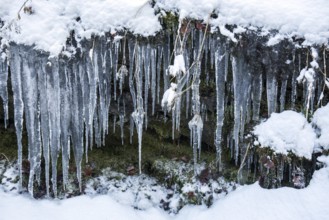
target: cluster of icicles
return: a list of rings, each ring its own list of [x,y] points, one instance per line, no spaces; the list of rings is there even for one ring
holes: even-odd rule
[[[18,158],[20,178],[19,186],[22,187],[22,134],[24,117],[28,138],[28,159],[30,163],[30,173],[27,190],[33,195],[34,180],[40,183],[42,156],[45,164],[45,178],[48,196],[50,192],[50,181],[51,179],[53,195],[57,195],[57,161],[60,154],[62,158],[63,187],[67,187],[70,152],[72,147],[77,170],[77,177],[81,186],[81,164],[84,153],[88,161],[88,150],[94,146],[104,145],[105,137],[109,132],[109,109],[112,102],[124,103],[122,94],[124,82],[128,81],[130,93],[133,101],[134,111],[127,116],[123,103],[119,105],[119,117],[122,130],[125,117],[130,117],[131,136],[135,127],[138,135],[139,163],[139,172],[141,172],[142,134],[147,127],[149,114],[154,114],[156,105],[161,104],[166,115],[171,110],[173,131],[180,129],[181,109],[185,108],[186,117],[190,119],[191,141],[193,148],[195,165],[201,151],[204,116],[199,91],[201,77],[207,83],[213,78],[216,86],[216,111],[217,117],[214,143],[217,151],[217,165],[221,170],[222,129],[224,120],[224,112],[229,100],[226,92],[234,93],[234,127],[228,142],[233,159],[238,163],[239,155],[242,151],[245,124],[259,119],[264,79],[266,79],[266,87],[268,114],[278,110],[276,103],[280,103],[280,110],[284,110],[287,84],[292,82],[291,103],[295,103],[297,88],[298,65],[301,61],[292,56],[290,62],[280,63],[276,51],[272,52],[260,59],[249,57],[253,61],[246,61],[248,48],[240,50],[238,45],[233,51],[223,39],[215,34],[207,34],[199,30],[193,30],[187,37],[177,43],[175,34],[165,36],[165,42],[160,46],[130,38],[114,39],[110,37],[95,37],[90,44],[80,48],[72,58],[62,56],[50,58],[48,54],[33,50],[31,47],[13,44],[9,47],[7,55],[1,58],[0,85],[0,95],[3,100],[6,124],[8,117],[8,99],[7,86],[8,70],[10,65],[11,80],[14,102],[14,114],[18,148]],[[152,109],[148,109],[150,99],[152,103]],[[265,70],[260,68],[261,64],[267,66]],[[282,65],[285,70],[279,70]],[[233,79],[229,75],[232,71]],[[281,76],[278,72],[285,72]]]

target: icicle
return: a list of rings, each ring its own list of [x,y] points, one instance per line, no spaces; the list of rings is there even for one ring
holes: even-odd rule
[[[198,156],[198,151],[201,151],[201,140],[202,136],[203,124],[202,119],[200,113],[200,98],[199,94],[200,74],[200,63],[198,60],[193,74],[192,94],[193,112],[194,116],[189,123],[189,129],[191,130],[192,142],[193,149],[194,165],[194,171],[196,175],[197,158]]]
[[[252,100],[253,106],[252,110],[253,114],[252,119],[255,121],[259,121],[260,109],[261,100],[262,96],[263,81],[263,77],[261,73],[254,73],[252,90]]]
[[[107,50],[106,49],[106,40],[103,36],[99,39],[99,43],[97,48],[98,58],[97,63],[98,61],[99,70],[98,68],[98,73],[94,73],[99,76],[98,77],[98,94],[99,98],[98,107],[98,114],[97,112],[98,120],[98,131],[95,136],[97,137],[97,144],[100,148],[101,145],[105,145],[105,136],[107,132],[108,126],[107,120],[108,116],[108,103],[111,99],[107,100],[106,90],[107,84],[106,79],[107,75],[106,68],[106,60],[105,62]]]
[[[148,120],[148,97],[150,85],[150,61],[151,49],[149,44],[146,44],[148,45],[142,47],[143,53],[142,60],[143,58],[144,68],[144,83],[145,81],[144,88],[144,111],[145,127],[147,130]]]
[[[49,180],[50,182],[49,173],[49,165],[50,161],[49,154],[49,134],[48,111],[48,102],[47,98],[40,98],[43,96],[47,97],[47,91],[46,68],[52,68],[47,65],[51,65],[51,62],[47,63],[46,57],[42,60],[41,61],[37,71],[38,75],[38,85],[39,93],[40,99],[39,97],[40,113],[41,132],[42,142],[43,155],[45,162],[45,175],[46,189],[47,197],[49,197]]]
[[[59,64],[57,60],[53,60],[51,67],[52,67],[49,72],[47,70],[47,94],[48,104],[49,116],[50,138],[50,146],[52,169],[52,179],[53,192],[56,198],[57,194],[57,159],[58,159],[60,143],[59,144],[60,136],[60,113],[61,115],[60,106],[60,83]]]
[[[137,91],[137,103],[135,111],[132,113],[132,117],[134,120],[136,126],[138,137],[138,143],[139,163],[139,174],[141,174],[142,170],[141,166],[142,154],[142,137],[144,118],[144,111],[143,107],[144,103],[143,102],[142,91],[143,85],[142,81],[143,77],[142,66],[142,48],[141,50],[137,44],[136,53],[136,68],[135,79]]]
[[[161,69],[163,53],[163,48],[160,46],[158,46],[157,49],[157,65],[156,63],[157,69],[157,84],[156,82],[157,88],[157,104],[161,103],[160,102],[160,87],[161,89],[160,83]]]
[[[136,54],[136,45],[138,44],[132,41],[128,41],[129,55],[129,86],[131,95],[133,102],[133,106],[135,110],[136,108],[136,93],[133,78],[134,80],[134,63]]]
[[[297,82],[296,77],[297,79],[296,61],[296,54],[294,51],[293,56],[293,61],[292,59],[293,65],[293,72],[291,82],[291,109],[295,109],[295,105],[297,94]]]
[[[124,144],[124,127],[125,111],[125,103],[123,99],[121,101],[121,97],[119,100],[120,100],[120,104],[122,105],[120,110],[119,113],[120,128],[121,132],[121,140],[123,146]]]
[[[217,116],[216,125],[215,142],[216,150],[216,164],[220,172],[221,170],[222,172],[222,165],[221,156],[222,150],[221,146],[222,140],[222,129],[224,118],[224,114],[225,86],[225,64],[226,56],[228,55],[224,49],[224,48],[219,45],[215,54],[215,68],[216,90],[216,112]]]
[[[190,103],[190,99],[191,95],[190,94],[190,90],[187,90],[186,93],[186,119],[190,118],[189,117]],[[191,66],[190,59],[190,49],[185,49],[185,53],[184,51],[185,57],[185,62],[186,66]],[[190,85],[190,71],[191,70],[187,69],[186,74],[187,81],[186,84],[189,85]]]
[[[251,83],[251,78],[248,67],[241,52],[238,52],[237,56],[231,56],[232,62],[233,75],[234,97],[234,126],[233,130],[234,148],[235,157],[234,157],[236,164],[238,163],[239,151],[239,147],[240,139],[242,139],[244,134],[244,128],[246,119],[246,109],[248,101],[250,97]]]
[[[131,115],[130,120],[130,144],[132,144],[132,140],[134,132],[134,120]]]
[[[169,79],[167,71],[168,71],[167,68],[169,67],[170,59],[170,33],[167,33],[167,41],[163,49],[163,66],[164,72],[163,76],[164,82],[164,91],[166,91],[169,87]]]
[[[123,46],[122,52],[123,56],[122,61],[122,65],[119,69],[116,76],[116,79],[120,81],[119,82],[120,95],[122,95],[122,90],[125,76],[129,75],[128,74],[128,71],[126,65],[126,38],[124,38],[123,41],[124,41]]]
[[[267,97],[268,115],[269,116],[274,112],[276,112],[277,100],[277,92],[278,88],[276,76],[274,71],[267,71],[266,74],[266,81]]]
[[[82,110],[82,116],[84,120],[85,138],[84,147],[85,145],[85,152],[86,162],[88,162],[88,158],[89,138],[89,129],[88,125],[89,119],[89,105],[90,101],[89,100],[90,96],[89,95],[90,91],[88,74],[86,68],[87,70],[87,63],[86,58],[84,53],[78,66],[80,76],[79,76],[82,89],[82,104],[83,106],[81,110]],[[63,149],[63,145],[67,145],[68,142],[67,137],[62,142],[62,147]],[[108,123],[108,119],[105,119],[104,123]],[[66,113],[62,112],[61,117]],[[62,84],[61,86],[61,94],[62,92]],[[61,100],[63,103],[63,99],[61,96]],[[61,125],[62,123],[62,117],[61,119]],[[63,171],[63,175],[64,177],[64,173]],[[60,105],[63,106],[63,104]]]
[[[116,125],[117,117],[115,114],[113,117],[113,134],[115,134],[116,130]]]
[[[112,70],[114,78],[115,79],[117,71],[118,65],[118,59],[119,53],[120,41],[118,40],[113,44],[114,50],[114,52],[112,52],[112,66],[113,70]],[[117,90],[117,85],[116,80],[113,80],[114,89],[113,90],[113,97],[115,101],[117,96],[116,94]]]
[[[151,77],[152,75],[151,81],[151,85],[152,103],[152,116],[154,116],[155,112],[156,94],[156,86],[157,74],[156,67],[157,63],[156,65],[157,50],[154,48],[151,49],[151,55],[150,53],[151,59]]]
[[[71,126],[72,138],[73,149],[75,161],[75,164],[77,168],[77,178],[78,178],[80,193],[82,190],[81,167],[81,164],[84,150],[83,149],[83,121],[82,112],[83,114],[82,107],[82,93],[79,73],[75,64],[72,67],[72,80],[71,82],[73,87],[72,94],[72,102],[73,104],[71,112],[72,114],[72,122]],[[96,138],[96,144],[100,145],[98,138]],[[99,137],[100,133],[95,132]]]
[[[7,128],[8,118],[8,93],[7,89],[8,73],[7,57],[6,56],[4,53],[0,53],[0,97],[1,97],[3,102],[4,118],[4,122],[5,128]]]
[[[225,82],[227,82],[228,71],[229,61],[229,56],[230,56],[228,51],[226,49],[225,56],[225,62],[224,60],[225,64]]]
[[[287,87],[288,75],[286,74],[285,73],[282,77],[281,85],[280,98],[280,112],[284,111],[285,109],[285,107],[286,93]]]
[[[280,188],[282,183],[284,171],[284,158],[283,160],[282,156],[279,156],[277,172],[277,177],[279,186]]]
[[[37,176],[40,168],[41,160],[41,144],[40,129],[38,109],[38,96],[37,79],[37,75],[34,66],[36,61],[33,59],[37,56],[34,53],[30,54],[28,49],[25,49],[21,55],[23,57],[22,62],[21,78],[22,80],[22,96],[24,104],[24,109],[26,121],[26,128],[28,135],[28,159],[30,163],[30,173],[29,177],[28,190],[31,195],[33,195],[33,185],[35,176]]]
[[[14,114],[16,134],[17,138],[18,152],[19,177],[19,182],[18,187],[20,192],[22,189],[22,136],[23,122],[23,118],[24,104],[22,98],[22,90],[21,71],[22,73],[21,67],[21,63],[22,63],[20,54],[21,52],[19,46],[13,45],[10,47],[11,61],[11,81],[13,93],[14,101]]]
[[[64,190],[68,184],[68,172],[69,168],[70,150],[70,137],[71,135],[70,128],[72,105],[72,87],[70,83],[67,66],[65,65],[65,61],[61,60],[59,65],[60,89],[60,104],[61,108],[60,109],[61,112],[60,117],[61,141],[60,143],[62,151],[62,163],[63,185]],[[47,68],[49,70],[49,74],[52,74],[51,69],[53,63],[49,62]],[[89,111],[86,115],[89,116]],[[86,131],[87,134],[87,128]],[[87,148],[86,151],[87,153]]]

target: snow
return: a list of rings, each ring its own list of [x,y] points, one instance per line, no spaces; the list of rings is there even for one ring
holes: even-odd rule
[[[120,30],[128,30],[137,35],[148,36],[154,35],[162,29],[158,17],[161,13],[156,15],[154,10],[146,0],[124,0],[120,1],[110,0],[99,0],[89,1],[67,0],[48,1],[44,0],[27,2],[26,6],[32,9],[31,14],[22,10],[18,13],[25,0],[16,0],[14,5],[11,0],[1,0],[0,17],[5,23],[0,35],[4,38],[2,44],[9,41],[29,45],[34,45],[36,49],[48,51],[53,55],[58,55],[65,47],[66,40],[73,30],[78,41],[85,38],[89,40],[92,35],[103,35],[106,31],[114,34]],[[270,45],[274,44],[286,37],[296,36],[305,38],[304,44],[328,44],[329,32],[329,2],[325,0],[279,0],[275,1],[251,0],[247,1],[239,0],[157,0],[155,10],[178,12],[180,19],[191,18],[207,21],[212,12],[218,13],[218,18],[209,20],[214,30],[217,26],[223,34],[236,41],[235,35],[225,28],[225,24],[236,25],[240,28],[234,33],[240,33],[248,28],[252,30],[260,26],[264,34],[274,29],[278,32],[270,41]]]
[[[168,71],[171,76],[176,77],[176,75],[180,73],[181,71],[184,75],[186,72],[184,58],[182,54],[175,56],[174,63],[174,65],[171,65],[168,67]]]
[[[175,107],[174,104],[175,99],[177,95],[176,91],[177,87],[177,84],[173,83],[171,83],[171,87],[165,91],[165,92],[162,99],[161,104],[162,108],[166,107],[168,111],[172,111],[170,110]]]
[[[150,207],[141,211],[115,201],[112,197],[107,195],[89,196],[85,195],[63,200],[35,200],[25,195],[4,192],[0,189],[0,204],[1,220],[21,219],[23,214],[25,219],[39,220],[44,219],[54,220],[59,219],[77,219],[81,220],[98,219],[127,219],[131,220],[144,219],[161,219],[166,220],[172,219],[176,220],[187,219],[193,220],[208,219],[249,219],[258,220],[265,219],[269,220],[284,219],[293,219],[308,220],[312,219],[323,220],[327,219],[329,212],[327,205],[329,201],[329,156],[320,156],[319,161],[325,163],[325,167],[315,172],[309,186],[307,188],[299,190],[286,187],[268,190],[262,188],[256,183],[252,185],[240,187],[235,191],[229,194],[225,197],[219,200],[209,209],[204,206],[189,206],[185,207],[176,215],[170,215],[158,208]]]
[[[308,158],[306,159],[311,159],[314,148],[316,137],[316,135],[311,125],[310,125],[302,114],[290,110],[279,113],[272,113],[269,119],[261,124],[256,126],[253,132],[258,138],[258,140],[262,147],[269,147],[278,153],[287,154],[291,151],[298,156]]]
[[[53,55],[59,54],[65,46],[66,40],[70,35],[72,29],[78,38],[82,39],[85,38],[89,39],[93,34],[98,35],[102,35],[110,30],[113,34],[117,31],[126,28],[135,34],[145,36],[154,35],[161,27],[157,17],[154,15],[154,11],[145,0],[136,0],[132,1],[128,0],[117,1],[113,0],[97,0],[89,1],[69,0],[49,1],[45,0],[35,1],[28,1],[27,5],[32,7],[33,13],[31,14],[20,12],[21,19],[17,20],[17,12],[26,0],[17,0],[15,4],[10,0],[3,0],[1,4],[0,17],[6,24],[3,29],[6,30],[4,34],[6,39],[19,43],[29,45],[35,45],[36,49],[48,51]],[[12,22],[12,27],[7,26]]]
[[[329,104],[327,104],[327,105],[323,107],[316,110],[313,116],[312,123],[316,128],[318,136],[319,136],[316,141],[316,148],[323,148],[328,150],[329,148],[329,116],[328,118],[329,112]]]

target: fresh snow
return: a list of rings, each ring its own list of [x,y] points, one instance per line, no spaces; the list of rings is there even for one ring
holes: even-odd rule
[[[299,190],[286,187],[268,190],[261,188],[256,182],[252,185],[240,187],[235,191],[214,203],[213,207],[207,208],[204,206],[189,206],[185,207],[176,215],[170,215],[158,208],[151,207],[143,211],[135,209],[130,206],[120,204],[111,197],[107,195],[100,195],[92,197],[86,195],[64,200],[35,200],[25,195],[20,195],[12,193],[6,193],[0,188],[0,206],[1,220],[6,220],[21,219],[23,214],[24,219],[42,220],[44,219],[55,220],[60,219],[64,220],[73,219],[85,220],[96,219],[120,219],[124,220],[151,219],[161,219],[165,220],[170,219],[183,220],[187,219],[191,220],[212,219],[246,219],[261,220],[265,219],[270,220],[284,219],[315,220],[323,220],[328,219],[329,213],[327,206],[329,202],[329,157],[322,156],[317,159],[327,165],[325,167],[315,172],[309,186],[307,188]]]
[[[268,120],[255,127],[253,132],[258,138],[258,140],[262,147],[268,147],[272,148],[275,152],[284,154],[288,154],[289,151],[292,151],[295,155],[309,159],[311,159],[314,148],[316,137],[316,135],[311,125],[307,122],[306,118],[301,114],[290,110],[279,113],[272,113]]]
[[[146,0],[122,0],[118,1],[114,0],[96,0],[90,1],[68,0],[46,1],[48,0],[28,1],[27,6],[31,6],[33,12],[31,15],[22,11],[20,13],[21,19],[17,19],[17,12],[26,0],[16,0],[14,4],[12,0],[2,0],[0,10],[0,19],[6,22],[0,35],[6,39],[18,43],[29,45],[35,45],[36,49],[48,51],[53,55],[59,54],[62,50],[71,31],[74,30],[77,37],[81,39],[87,38],[88,39],[93,35],[102,35],[110,30],[113,35],[118,30],[122,30],[125,28],[138,35],[147,36],[154,35],[161,27],[157,17],[154,15],[154,11],[149,4],[145,4]]]
[[[101,35],[110,31],[113,35],[119,30],[128,30],[135,34],[145,36],[154,35],[162,29],[158,17],[161,13],[155,14],[156,10],[162,12],[166,11],[177,12],[181,20],[187,17],[205,21],[209,19],[209,15],[213,12],[218,13],[218,18],[209,20],[214,29],[219,28],[223,35],[229,36],[235,42],[234,34],[225,28],[226,24],[239,26],[232,32],[239,33],[247,29],[242,27],[252,29],[262,28],[262,33],[267,34],[272,30],[278,31],[267,44],[272,45],[287,37],[295,36],[305,38],[304,44],[328,44],[329,34],[329,2],[325,0],[278,0],[274,1],[252,0],[157,0],[154,9],[144,0],[123,0],[119,1],[111,0],[98,0],[88,1],[68,0],[46,1],[48,0],[27,1],[27,6],[32,8],[32,14],[26,13],[22,10],[18,20],[18,11],[26,0],[1,0],[0,17],[4,24],[1,30],[0,35],[3,39],[3,44],[9,41],[29,45],[34,45],[36,49],[48,51],[53,55],[58,55],[63,49],[70,50],[64,46],[72,30],[77,37],[78,41],[85,38],[89,40],[92,35]]]
[[[319,136],[316,141],[316,146],[317,150],[320,150],[322,148],[328,150],[329,148],[329,104],[327,104],[327,105],[323,107],[316,110],[313,116],[312,123],[315,127],[318,135]]]

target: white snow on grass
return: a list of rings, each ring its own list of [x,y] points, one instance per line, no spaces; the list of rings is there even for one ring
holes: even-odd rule
[[[319,136],[316,141],[316,146],[317,150],[321,150],[321,148],[329,150],[329,104],[328,104],[324,107],[320,108],[316,110],[313,116],[312,123],[316,128],[318,136]]]
[[[78,39],[90,38],[92,34],[101,35],[109,31],[113,33],[118,30],[128,30],[136,34],[144,36],[154,35],[162,29],[155,11],[146,0],[96,0],[90,1],[68,0],[46,1],[48,0],[28,1],[26,6],[32,8],[32,13],[21,11],[18,20],[18,11],[26,0],[1,0],[0,17],[5,26],[1,29],[0,35],[3,39],[3,43],[9,41],[29,45],[34,45],[36,49],[48,51],[53,55],[58,55],[63,49],[71,31],[74,31]],[[213,28],[219,27],[224,34],[234,39],[233,33],[228,33],[225,24],[234,24],[238,25],[236,33],[246,29],[240,27],[263,28],[264,34],[273,29],[279,32],[269,41],[270,45],[278,42],[285,37],[296,36],[306,38],[305,44],[328,44],[329,34],[329,2],[325,0],[278,0],[274,1],[254,0],[157,0],[155,9],[162,11],[166,10],[179,13],[181,19],[188,17],[200,20],[207,21],[212,12],[218,13],[218,18],[209,20]]]
[[[255,128],[253,132],[258,138],[258,140],[262,147],[269,147],[278,153],[286,154],[290,151],[296,155],[302,157],[309,159],[311,158],[314,148],[316,137],[316,135],[311,125],[307,121],[305,117],[301,114],[290,110],[279,113],[272,113],[269,119],[257,126]]]
[[[240,187],[236,190],[217,202],[209,209],[204,206],[191,206],[185,207],[176,215],[170,215],[158,208],[152,207],[142,211],[134,209],[130,206],[120,204],[107,195],[101,195],[93,197],[89,196],[80,196],[64,200],[34,200],[26,195],[19,195],[12,193],[5,193],[0,187],[0,220],[24,219],[31,220],[42,220],[46,219],[51,220],[62,220],[77,219],[81,220],[100,219],[118,219],[125,220],[168,219],[184,220],[219,219],[223,220],[228,219],[276,220],[281,219],[318,220],[324,220],[328,219],[329,213],[328,205],[329,201],[329,157],[321,156],[318,160],[326,164],[327,166],[315,172],[309,186],[307,188],[299,190],[286,187],[268,190],[262,188],[256,183],[252,185]]]

